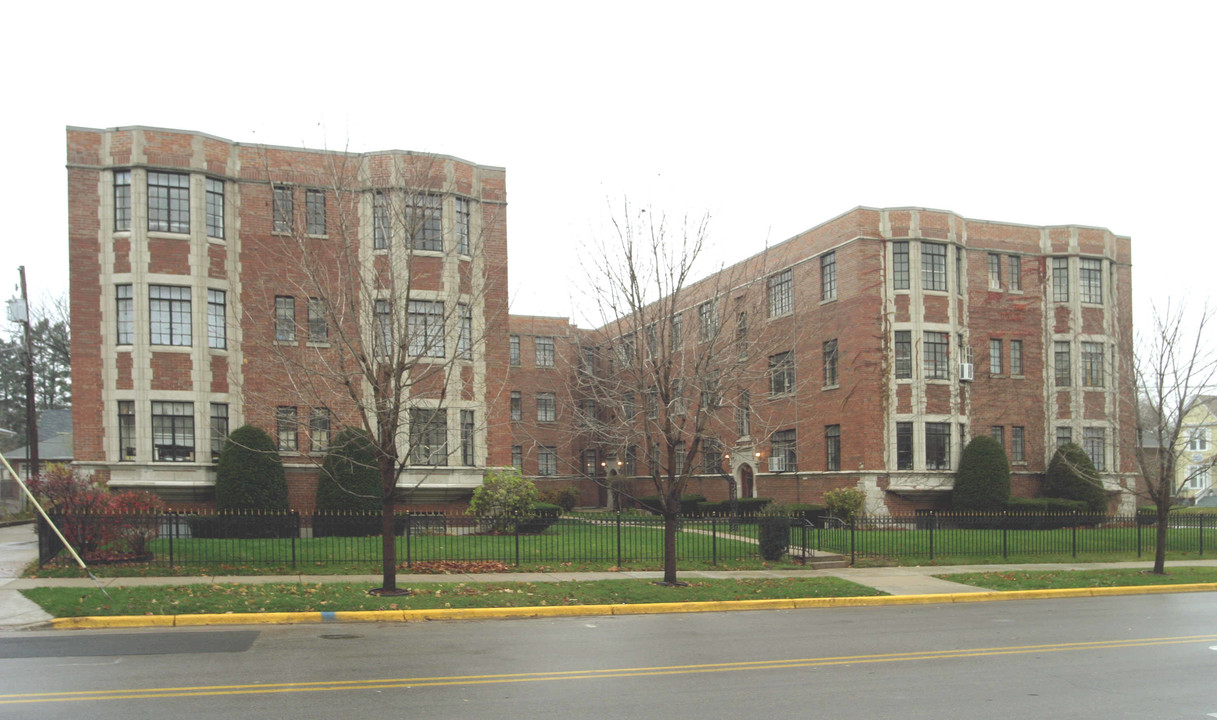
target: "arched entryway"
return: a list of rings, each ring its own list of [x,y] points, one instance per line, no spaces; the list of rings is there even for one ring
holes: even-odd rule
[[[740,467],[739,482],[739,498],[750,498],[755,496],[755,492],[754,473],[750,465],[745,464]]]

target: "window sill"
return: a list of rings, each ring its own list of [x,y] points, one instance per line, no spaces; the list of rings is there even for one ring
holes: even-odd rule
[[[207,241],[211,244],[222,245],[226,245],[227,243],[225,238],[219,238],[212,236],[207,236]]]
[[[817,303],[821,306],[837,302],[837,297],[827,299],[823,299]]]
[[[190,240],[190,232],[159,231],[148,230],[148,238],[175,239],[186,240]]]
[[[151,352],[189,353],[193,352],[193,347],[189,345],[162,345],[150,344]],[[133,346],[124,346],[128,348]]]
[[[332,345],[327,341],[323,342],[315,341],[306,341],[306,347],[315,348],[328,348]]]
[[[320,234],[307,233],[307,237],[311,239],[317,239],[328,240],[329,238],[328,234],[324,233]]]
[[[836,390],[840,388],[839,384],[835,384],[831,385],[827,385],[820,388],[824,391]]]
[[[287,346],[294,347],[298,346],[297,340],[285,340],[277,339],[274,341],[274,345],[279,346]]]

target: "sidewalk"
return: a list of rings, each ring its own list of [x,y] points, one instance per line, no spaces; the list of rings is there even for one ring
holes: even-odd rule
[[[1030,570],[1072,570],[1118,568],[1152,569],[1152,561],[1108,563],[1023,564],[845,568],[768,571],[682,571],[682,578],[721,578],[836,577],[874,588],[895,596],[952,595],[992,592],[986,589],[939,579],[932,576],[958,573]],[[37,560],[37,545],[33,524],[0,528],[0,630],[11,630],[47,622],[53,619],[17,591],[37,587],[94,587],[95,583],[87,578],[49,578],[27,579],[18,577],[27,564]],[[102,587],[118,587],[201,584],[320,583],[345,582],[379,584],[381,575],[282,575],[272,576],[148,577],[100,578]],[[556,582],[582,580],[660,579],[661,571],[623,571],[617,572],[511,573],[425,575],[399,574],[402,585],[457,582]],[[1217,566],[1217,560],[1188,560],[1187,566]]]

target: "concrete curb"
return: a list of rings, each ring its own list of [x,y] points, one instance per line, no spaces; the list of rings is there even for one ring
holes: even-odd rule
[[[683,613],[913,605],[1160,594],[1217,591],[1217,583],[1132,586],[892,596],[810,598],[639,604],[517,607],[509,608],[450,608],[415,610],[305,612],[291,613],[237,613],[215,614],[77,617],[52,619],[49,624],[56,629],[92,629],[148,627],[181,627],[223,625],[377,622],[413,622],[586,616],[604,616]]]

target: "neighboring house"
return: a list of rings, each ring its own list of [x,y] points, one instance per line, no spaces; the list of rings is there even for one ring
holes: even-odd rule
[[[1199,396],[1185,414],[1179,435],[1178,458],[1176,465],[1176,497],[1190,503],[1207,495],[1212,491],[1214,467],[1217,462],[1217,396]]]
[[[73,430],[71,409],[42,410],[38,419],[38,432],[39,438],[38,451],[40,468],[44,468],[47,463],[71,463],[73,459]],[[11,477],[6,468],[0,465],[0,499],[7,508],[23,507],[25,500],[19,486]],[[22,479],[30,479],[29,446],[23,446],[3,454]]]

